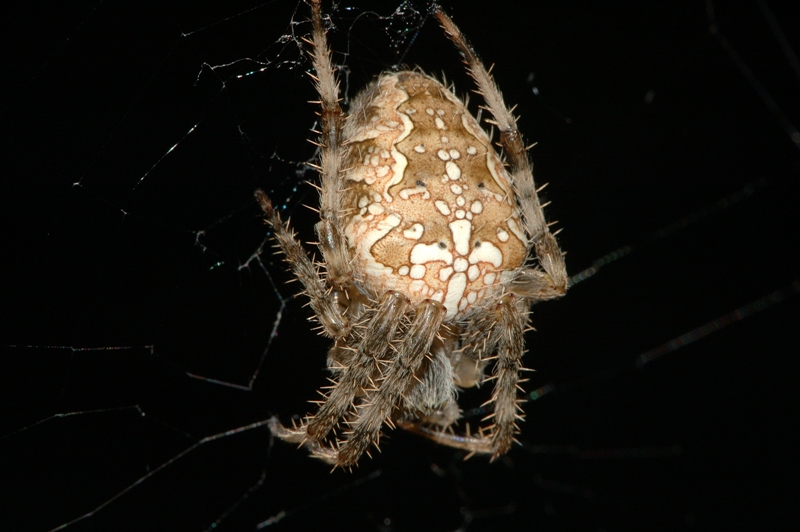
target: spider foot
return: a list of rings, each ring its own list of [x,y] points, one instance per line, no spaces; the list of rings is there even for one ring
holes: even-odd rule
[[[281,424],[277,416],[273,416],[269,421],[268,425],[273,435],[285,441],[300,444],[305,444],[308,439],[308,436],[306,432],[307,425],[304,421],[299,427],[295,426],[291,428],[287,428]]]
[[[338,441],[334,444],[327,444],[314,438],[308,434],[309,424],[307,420],[298,426],[287,428],[274,416],[269,421],[268,425],[273,435],[281,440],[296,444],[307,449],[313,457],[331,465],[335,468],[339,467],[348,468],[355,464],[358,458],[364,450],[360,449],[356,452],[345,442]]]
[[[489,430],[480,429],[477,434],[469,434],[463,435],[428,426],[419,422],[411,421],[398,421],[397,424],[402,428],[411,432],[427,438],[439,444],[463,450],[468,452],[464,459],[468,459],[476,454],[491,455],[490,462],[506,453],[512,442],[516,441],[513,437],[505,438],[500,436],[502,431],[498,432],[497,427],[493,426]]]

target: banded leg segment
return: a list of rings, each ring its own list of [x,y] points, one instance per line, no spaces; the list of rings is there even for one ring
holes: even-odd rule
[[[400,421],[400,427],[426,437],[438,443],[465,450],[472,454],[489,454],[495,459],[509,450],[518,429],[516,421],[522,418],[521,400],[516,397],[520,382],[521,358],[524,352],[524,332],[528,319],[528,303],[523,299],[508,293],[494,308],[488,308],[472,322],[465,334],[468,343],[464,348],[464,355],[480,361],[495,360],[492,378],[495,382],[492,397],[485,405],[493,405],[493,412],[485,419],[492,419],[493,423],[487,430],[481,429],[477,435],[459,435],[432,428],[415,421]]]
[[[494,119],[493,124],[500,130],[500,141],[511,162],[513,182],[523,205],[523,218],[531,237],[535,237],[546,230],[546,226],[532,176],[532,169],[513,114],[505,105],[501,92],[465,37],[449,16],[439,9],[435,14],[447,35],[459,49],[467,65],[468,71],[478,87],[478,92],[484,100]]]
[[[374,377],[380,374],[380,364],[384,363],[406,311],[408,303],[406,297],[395,291],[389,291],[384,296],[375,313],[368,313],[366,316],[369,321],[355,354],[331,390],[317,413],[307,425],[307,434],[310,439],[319,441],[327,435],[346,414],[353,404],[354,398],[365,395],[366,390],[375,388]]]
[[[368,396],[364,403],[358,407],[358,416],[352,423],[346,439],[339,449],[338,466],[349,466],[355,463],[358,459],[372,444],[377,443],[383,423],[387,421],[395,408],[402,400],[403,395],[416,378],[415,374],[428,353],[446,314],[446,308],[439,303],[431,300],[424,300],[417,309],[415,317],[398,349],[397,357],[380,382],[377,390]]]
[[[346,150],[344,145],[342,132],[346,116],[339,103],[339,83],[331,59],[331,54],[322,20],[321,0],[311,0],[313,29],[312,36],[313,51],[310,53],[315,72],[314,80],[317,91],[320,96],[320,120],[321,130],[318,142],[320,149],[319,171],[321,176],[320,193],[320,210],[322,217],[316,228],[320,241],[320,247],[327,265],[329,278],[336,287],[337,280],[348,275],[350,256],[341,229],[340,213],[346,212],[342,200],[345,187],[342,166]]]
[[[310,305],[327,336],[334,338],[342,337],[347,334],[350,327],[349,321],[343,314],[340,307],[330,295],[317,267],[311,260],[302,245],[296,239],[292,231],[285,226],[268,196],[261,190],[257,190],[255,196],[265,214],[265,219],[275,232],[275,237],[280,248],[283,252],[295,275],[301,282],[310,301]]]
[[[506,105],[498,87],[456,24],[438,8],[435,14],[449,38],[456,44],[463,56],[470,74],[478,86],[478,92],[483,98],[494,119],[492,123],[500,130],[500,142],[511,163],[511,177],[519,203],[523,223],[535,249],[540,264],[546,274],[542,279],[548,285],[544,291],[552,297],[556,297],[565,293],[567,285],[567,275],[563,255],[545,220],[533,176],[532,166],[527,156],[526,149],[515,118],[512,112]]]
[[[522,400],[516,398],[520,380],[519,375],[522,370],[521,358],[524,352],[524,332],[528,316],[527,303],[512,295],[507,295],[502,298],[497,310],[498,321],[492,333],[497,336],[497,357],[493,374],[495,383],[491,402],[494,406],[494,423],[490,433],[492,460],[508,451],[518,430],[516,421],[523,419]]]

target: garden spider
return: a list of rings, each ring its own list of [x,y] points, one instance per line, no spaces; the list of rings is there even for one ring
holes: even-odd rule
[[[338,82],[331,60],[319,0],[311,0],[313,31],[309,42],[321,107],[320,158],[320,220],[315,226],[324,263],[315,264],[280,218],[264,191],[255,194],[295,275],[302,283],[323,334],[335,340],[327,358],[334,379],[315,415],[308,415],[300,425],[287,429],[274,417],[269,426],[276,437],[306,446],[313,455],[337,467],[351,467],[370,446],[378,445],[383,425],[399,426],[450,446],[496,458],[509,450],[523,414],[517,394],[530,303],[562,296],[568,287],[563,255],[544,218],[523,141],[495,83],[453,21],[435,5],[431,10],[461,53],[500,134],[499,143],[508,159],[508,170],[485,133],[460,99],[436,79],[417,71],[384,72],[355,98],[347,116],[339,104]],[[494,391],[490,400],[492,424],[473,435],[457,436],[450,426],[461,416],[456,399],[457,389],[475,386],[494,379]],[[494,360],[492,376],[485,377],[484,368]]]

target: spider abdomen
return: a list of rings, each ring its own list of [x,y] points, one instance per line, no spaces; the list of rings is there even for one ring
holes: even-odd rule
[[[388,290],[397,290],[405,294],[414,305],[428,298],[442,303],[447,310],[446,319],[457,319],[467,314],[473,306],[496,293],[504,272],[519,269],[527,256],[527,238],[521,227],[519,211],[509,176],[486,134],[461,101],[437,80],[417,72],[405,71],[397,73],[386,73],[355,98],[343,134],[349,150],[345,163],[344,231],[355,260],[354,268],[363,285],[378,297]]]

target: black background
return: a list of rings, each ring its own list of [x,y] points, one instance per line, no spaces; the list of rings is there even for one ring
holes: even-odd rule
[[[615,249],[630,250],[558,301],[535,306],[526,364],[536,369],[526,390],[552,385],[553,391],[527,405],[520,446],[493,465],[395,430],[353,473],[334,471],[282,442],[272,442],[265,426],[203,443],[151,476],[144,477],[204,438],[269,418],[304,413],[324,380],[325,340],[315,337],[279,259],[273,258],[252,192],[262,186],[284,205],[304,240],[313,240],[315,192],[303,180],[315,178],[303,162],[312,160],[313,93],[297,38],[308,33],[307,8],[290,0],[264,3],[37,3],[5,16],[2,92],[4,229],[0,473],[5,489],[0,517],[8,530],[49,530],[98,509],[68,530],[207,530],[252,530],[272,517],[276,530],[453,530],[788,529],[797,524],[797,410],[794,405],[798,335],[798,145],[722,44],[727,41],[790,123],[800,119],[800,81],[757,1],[715,4],[722,39],[712,36],[706,3],[575,3],[449,2],[445,7],[493,70],[508,103],[517,106],[539,183],[547,182],[548,219],[558,220],[569,271],[575,275]],[[455,81],[459,95],[471,89],[454,49],[424,12],[390,2],[339,4],[330,35],[337,63],[348,65],[341,85],[349,97],[381,70],[403,62]],[[636,357],[725,315],[731,323],[638,369]],[[800,50],[800,31],[785,2],[767,4],[794,50]],[[730,313],[772,293],[771,305]],[[213,383],[210,379],[246,387],[258,369],[250,391]],[[277,335],[270,341],[272,326],[282,308]],[[464,402],[481,403],[477,394],[463,394]],[[253,255],[264,244],[261,263]]]

